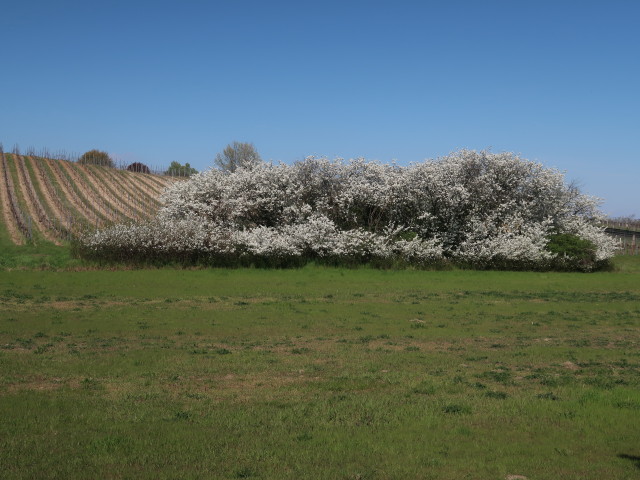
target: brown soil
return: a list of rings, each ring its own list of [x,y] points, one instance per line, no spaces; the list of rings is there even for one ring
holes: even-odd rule
[[[154,196],[156,196],[165,188],[165,184],[160,180],[164,177],[154,174],[148,174],[136,172],[126,172],[135,175],[136,179],[140,179],[141,182],[143,182],[151,189],[155,192]]]
[[[153,175],[149,175],[148,180],[155,182],[158,187],[162,190],[179,180],[175,177],[167,176]]]
[[[580,367],[570,361],[566,361],[561,365],[565,368],[573,371],[580,370]]]
[[[6,393],[13,393],[21,391],[49,391],[58,389],[65,386],[65,382],[57,378],[50,379],[48,378],[41,377],[39,378],[35,378],[30,380],[17,383],[11,383],[7,385]]]

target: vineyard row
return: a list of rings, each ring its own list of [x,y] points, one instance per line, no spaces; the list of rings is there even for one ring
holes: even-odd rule
[[[160,206],[159,197],[164,189],[179,179],[175,177],[132,172],[94,165],[82,165],[64,160],[56,160],[34,155],[21,155],[14,153],[4,153],[0,146],[0,198],[2,202],[2,221],[13,244],[37,243],[43,241],[61,244],[81,232],[105,227],[117,222],[140,221],[148,219],[155,215]]]

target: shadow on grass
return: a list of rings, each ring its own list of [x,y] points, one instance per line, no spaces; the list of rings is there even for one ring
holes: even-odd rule
[[[640,456],[624,454],[618,454],[617,457],[619,458],[626,459],[632,461],[635,465],[637,469],[640,469]]]

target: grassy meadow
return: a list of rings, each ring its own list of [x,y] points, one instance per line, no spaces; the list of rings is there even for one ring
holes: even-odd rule
[[[616,272],[587,274],[459,271],[390,271],[309,267],[296,270],[35,270],[0,271],[0,470],[2,478],[84,478],[447,479],[503,479],[517,474],[530,479],[633,479],[640,475],[640,257],[618,258]],[[64,258],[39,254],[53,265]]]

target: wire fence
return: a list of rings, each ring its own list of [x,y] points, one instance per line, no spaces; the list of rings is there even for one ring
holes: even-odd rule
[[[604,221],[602,226],[605,228],[605,232],[616,239],[618,246],[617,253],[621,255],[640,255],[640,220],[632,217],[620,217],[618,218],[611,218]]]
[[[623,255],[640,255],[640,249],[634,238],[633,242],[629,243],[622,240],[619,245],[618,254]]]
[[[606,228],[622,230],[640,233],[640,220],[633,218],[611,218],[613,219],[608,219],[603,222],[604,227]]]
[[[640,232],[639,232],[608,227],[605,232],[616,239],[618,247],[618,254],[631,255],[636,255],[640,254],[640,249],[638,243],[640,239]]]

